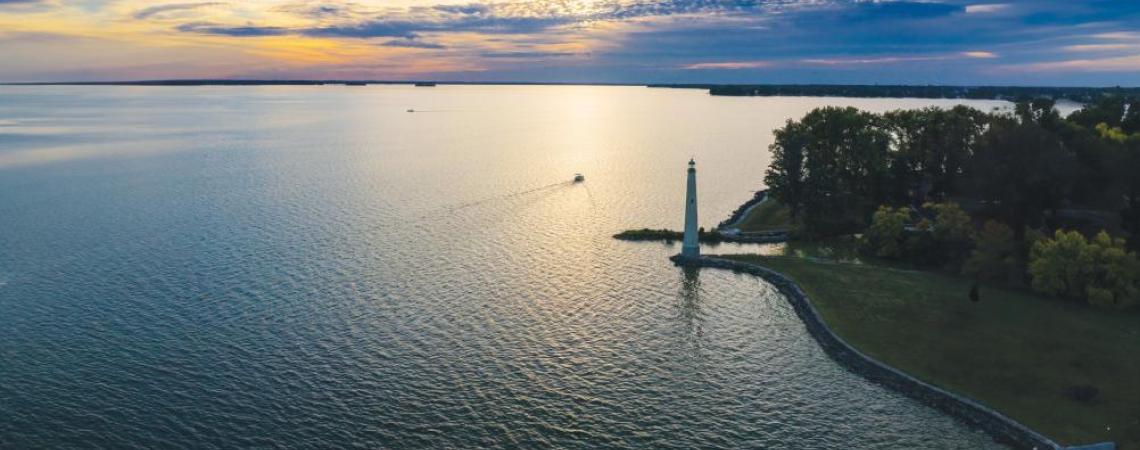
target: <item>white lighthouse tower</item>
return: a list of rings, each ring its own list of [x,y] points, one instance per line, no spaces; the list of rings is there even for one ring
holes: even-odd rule
[[[682,252],[681,254],[683,258],[695,258],[699,257],[699,245],[697,207],[696,176],[695,161],[691,159],[688,166],[687,175],[686,211],[685,218]]]

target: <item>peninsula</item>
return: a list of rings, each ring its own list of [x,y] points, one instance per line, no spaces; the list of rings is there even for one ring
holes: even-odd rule
[[[963,107],[868,114],[852,108],[819,108],[775,131],[773,162],[764,177],[768,189],[757,194],[717,228],[700,234],[702,242],[719,242],[747,232],[778,229],[790,240],[777,255],[675,256],[677,263],[754,273],[773,282],[788,295],[811,330],[817,320],[821,329],[811,332],[828,353],[849,369],[939,408],[1018,447],[1060,447],[1110,441],[1122,448],[1140,448],[1140,359],[1134,357],[1140,341],[1140,260],[1136,252],[1140,229],[1140,98],[1107,96],[1062,119],[1049,98],[1019,103],[1012,113],[987,113]],[[681,234],[665,230],[632,230],[614,237],[677,241]]]

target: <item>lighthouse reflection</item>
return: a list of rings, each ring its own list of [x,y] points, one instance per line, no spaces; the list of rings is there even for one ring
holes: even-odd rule
[[[698,344],[702,335],[702,318],[700,293],[701,289],[700,275],[700,268],[684,266],[681,269],[680,303],[679,317],[691,341]]]

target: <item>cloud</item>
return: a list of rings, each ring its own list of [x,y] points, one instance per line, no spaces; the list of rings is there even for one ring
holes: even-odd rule
[[[202,2],[198,3],[181,3],[167,4],[148,7],[137,11],[133,15],[134,19],[143,20],[167,12],[195,9],[212,6],[222,5],[224,3],[216,2]]]
[[[1016,71],[1047,71],[1070,72],[1133,72],[1140,71],[1140,55],[1123,56],[1089,59],[1078,59],[1032,63],[1007,67]]]
[[[59,6],[58,0],[0,0],[0,12],[36,12],[55,8]]]
[[[999,57],[996,53],[986,51],[965,51],[960,54],[966,57],[973,58],[990,59]]]
[[[300,2],[287,4],[277,7],[275,11],[283,12],[306,18],[320,19],[333,18],[351,18],[367,14],[372,11],[365,6],[352,2],[323,3],[313,4],[310,2]]]
[[[433,7],[435,10],[447,13],[469,15],[487,15],[493,12],[493,8],[488,4],[470,3],[469,4],[459,5],[438,5]]]
[[[290,33],[313,37],[369,38],[376,37],[388,37],[413,38],[418,36],[418,31],[430,30],[427,26],[411,22],[395,21],[374,21],[356,24],[295,29],[286,31]]]
[[[895,19],[914,19],[942,17],[965,11],[963,6],[933,2],[899,1],[876,1],[874,2],[860,2],[849,8],[840,8],[840,16],[845,20],[877,20],[886,18]]]
[[[445,45],[437,43],[424,41],[419,39],[412,39],[406,38],[404,39],[393,39],[380,44],[382,46],[407,48],[430,49],[443,49],[447,48]]]
[[[1073,52],[1092,52],[1118,50],[1140,49],[1140,45],[1134,44],[1080,44],[1076,45],[1069,45],[1061,47],[1062,51]]]
[[[916,62],[945,60],[950,58],[946,56],[885,56],[881,57],[859,58],[810,58],[798,60],[802,63],[812,65],[838,66],[845,65],[889,64],[907,62]]]
[[[385,0],[154,0],[0,0],[0,61],[0,77],[44,77],[53,62],[91,55],[127,54],[124,49],[156,49],[156,61],[182,68],[170,73],[230,75],[215,67],[221,59],[247,70],[279,71],[297,76],[338,76],[342,73],[376,78],[411,73],[456,73],[456,79],[563,81],[679,82],[998,83],[1059,83],[1138,84],[1140,73],[1128,73],[1129,57],[1140,52],[1140,3],[1097,0]],[[99,60],[90,66],[133,77],[120,60]],[[1089,64],[1108,76],[1082,76],[1079,64]],[[1000,72],[1008,67],[1025,67],[1038,63],[1038,72]],[[76,42],[51,42],[51,33],[76,36]],[[167,51],[175,43],[193,54]],[[121,18],[150,19],[126,24]],[[289,39],[253,39],[287,35]]]
[[[780,8],[784,1],[740,0],[602,0],[591,3],[584,3],[541,0],[492,3],[476,3],[395,9],[369,15],[353,3],[315,6],[300,4],[282,6],[279,10],[312,17],[352,15],[355,20],[325,25],[280,29],[286,34],[331,38],[413,37],[426,33],[531,34],[558,28],[604,21],[620,21],[646,17],[707,13],[737,14],[746,11],[758,11],[763,7]],[[182,31],[233,36],[259,36],[245,33],[251,28],[268,28],[262,26],[248,25],[233,27],[217,25],[212,27],[187,27]],[[932,8],[923,3],[915,3],[906,9],[945,9],[941,7]],[[835,0],[823,0],[827,3]]]
[[[1118,32],[1110,32],[1100,33],[1092,35],[1092,37],[1100,39],[1113,40],[1140,40],[1140,33],[1134,32],[1116,31]]]
[[[223,26],[207,22],[194,22],[180,25],[175,28],[179,31],[202,34],[226,36],[237,37],[250,37],[277,36],[289,34],[290,30],[281,27],[269,26]]]
[[[1009,4],[978,4],[974,5],[969,5],[965,6],[965,12],[968,14],[981,14],[1002,12],[1010,9],[1011,5]]]
[[[504,52],[484,52],[480,54],[482,57],[489,58],[506,58],[529,59],[554,58],[576,56],[577,54],[572,52],[550,51],[508,51]]]
[[[689,64],[680,67],[685,70],[728,70],[751,69],[770,67],[772,63],[768,61],[732,61],[728,62],[709,62]]]
[[[76,36],[66,34],[47,32],[0,32],[0,39],[10,42],[56,43],[76,39]]]

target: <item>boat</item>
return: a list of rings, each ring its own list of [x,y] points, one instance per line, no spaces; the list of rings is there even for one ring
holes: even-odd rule
[[[573,181],[574,183],[578,183],[583,182],[585,178],[582,174],[578,173],[574,175]]]
[[[414,109],[408,108],[406,112],[410,113],[414,113],[415,111]]]

